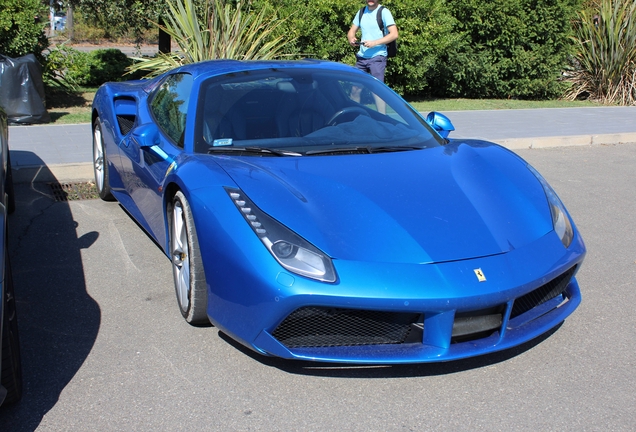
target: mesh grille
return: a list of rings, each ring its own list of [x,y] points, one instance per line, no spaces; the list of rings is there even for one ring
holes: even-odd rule
[[[551,281],[523,296],[516,299],[514,303],[510,318],[514,318],[556,297],[564,292],[577,266],[575,266]]]
[[[117,118],[121,134],[124,135],[128,134],[133,127],[135,122],[135,116],[129,115],[118,115]]]
[[[324,347],[392,344],[400,344],[406,341],[413,324],[417,323],[421,315],[417,313],[399,313],[343,309],[312,307],[304,307],[293,312],[273,331],[273,336],[288,348],[305,347]]]

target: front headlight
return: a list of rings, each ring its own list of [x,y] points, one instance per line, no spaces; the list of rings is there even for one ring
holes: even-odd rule
[[[325,282],[336,282],[335,270],[329,257],[304,239],[256,207],[242,191],[232,188],[225,188],[228,194],[246,221],[275,259],[285,268],[291,272],[310,278]]]
[[[552,217],[552,221],[554,229],[557,234],[566,248],[570,245],[573,238],[573,228],[564,206],[556,193],[543,177],[529,163],[526,167],[533,173],[543,186],[549,205]]]

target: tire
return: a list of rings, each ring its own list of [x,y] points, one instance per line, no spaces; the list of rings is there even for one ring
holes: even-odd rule
[[[170,220],[170,256],[172,263],[174,281],[178,304],[182,315],[189,324],[198,326],[210,324],[207,314],[207,288],[202,259],[194,221],[189,204],[183,193],[179,190],[175,195],[169,208]]]
[[[95,178],[95,185],[100,198],[105,201],[113,201],[114,197],[111,192],[109,181],[108,162],[107,156],[105,150],[99,118],[96,118],[93,124],[93,162]]]
[[[8,255],[5,259],[5,287],[3,320],[2,345],[2,369],[0,379],[1,384],[8,391],[2,405],[16,403],[21,399],[23,390],[22,383],[22,372],[20,348],[15,300],[12,276]]]

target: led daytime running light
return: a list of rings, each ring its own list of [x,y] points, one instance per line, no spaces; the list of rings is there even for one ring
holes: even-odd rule
[[[230,197],[248,224],[277,261],[285,268],[291,272],[324,282],[335,282],[336,276],[331,259],[311,244],[256,207],[240,190],[225,188]]]

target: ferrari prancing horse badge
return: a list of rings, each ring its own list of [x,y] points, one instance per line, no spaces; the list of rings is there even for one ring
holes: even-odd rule
[[[476,275],[479,282],[483,282],[486,281],[486,278],[484,274],[480,268],[476,269],[474,269],[474,271]]]

